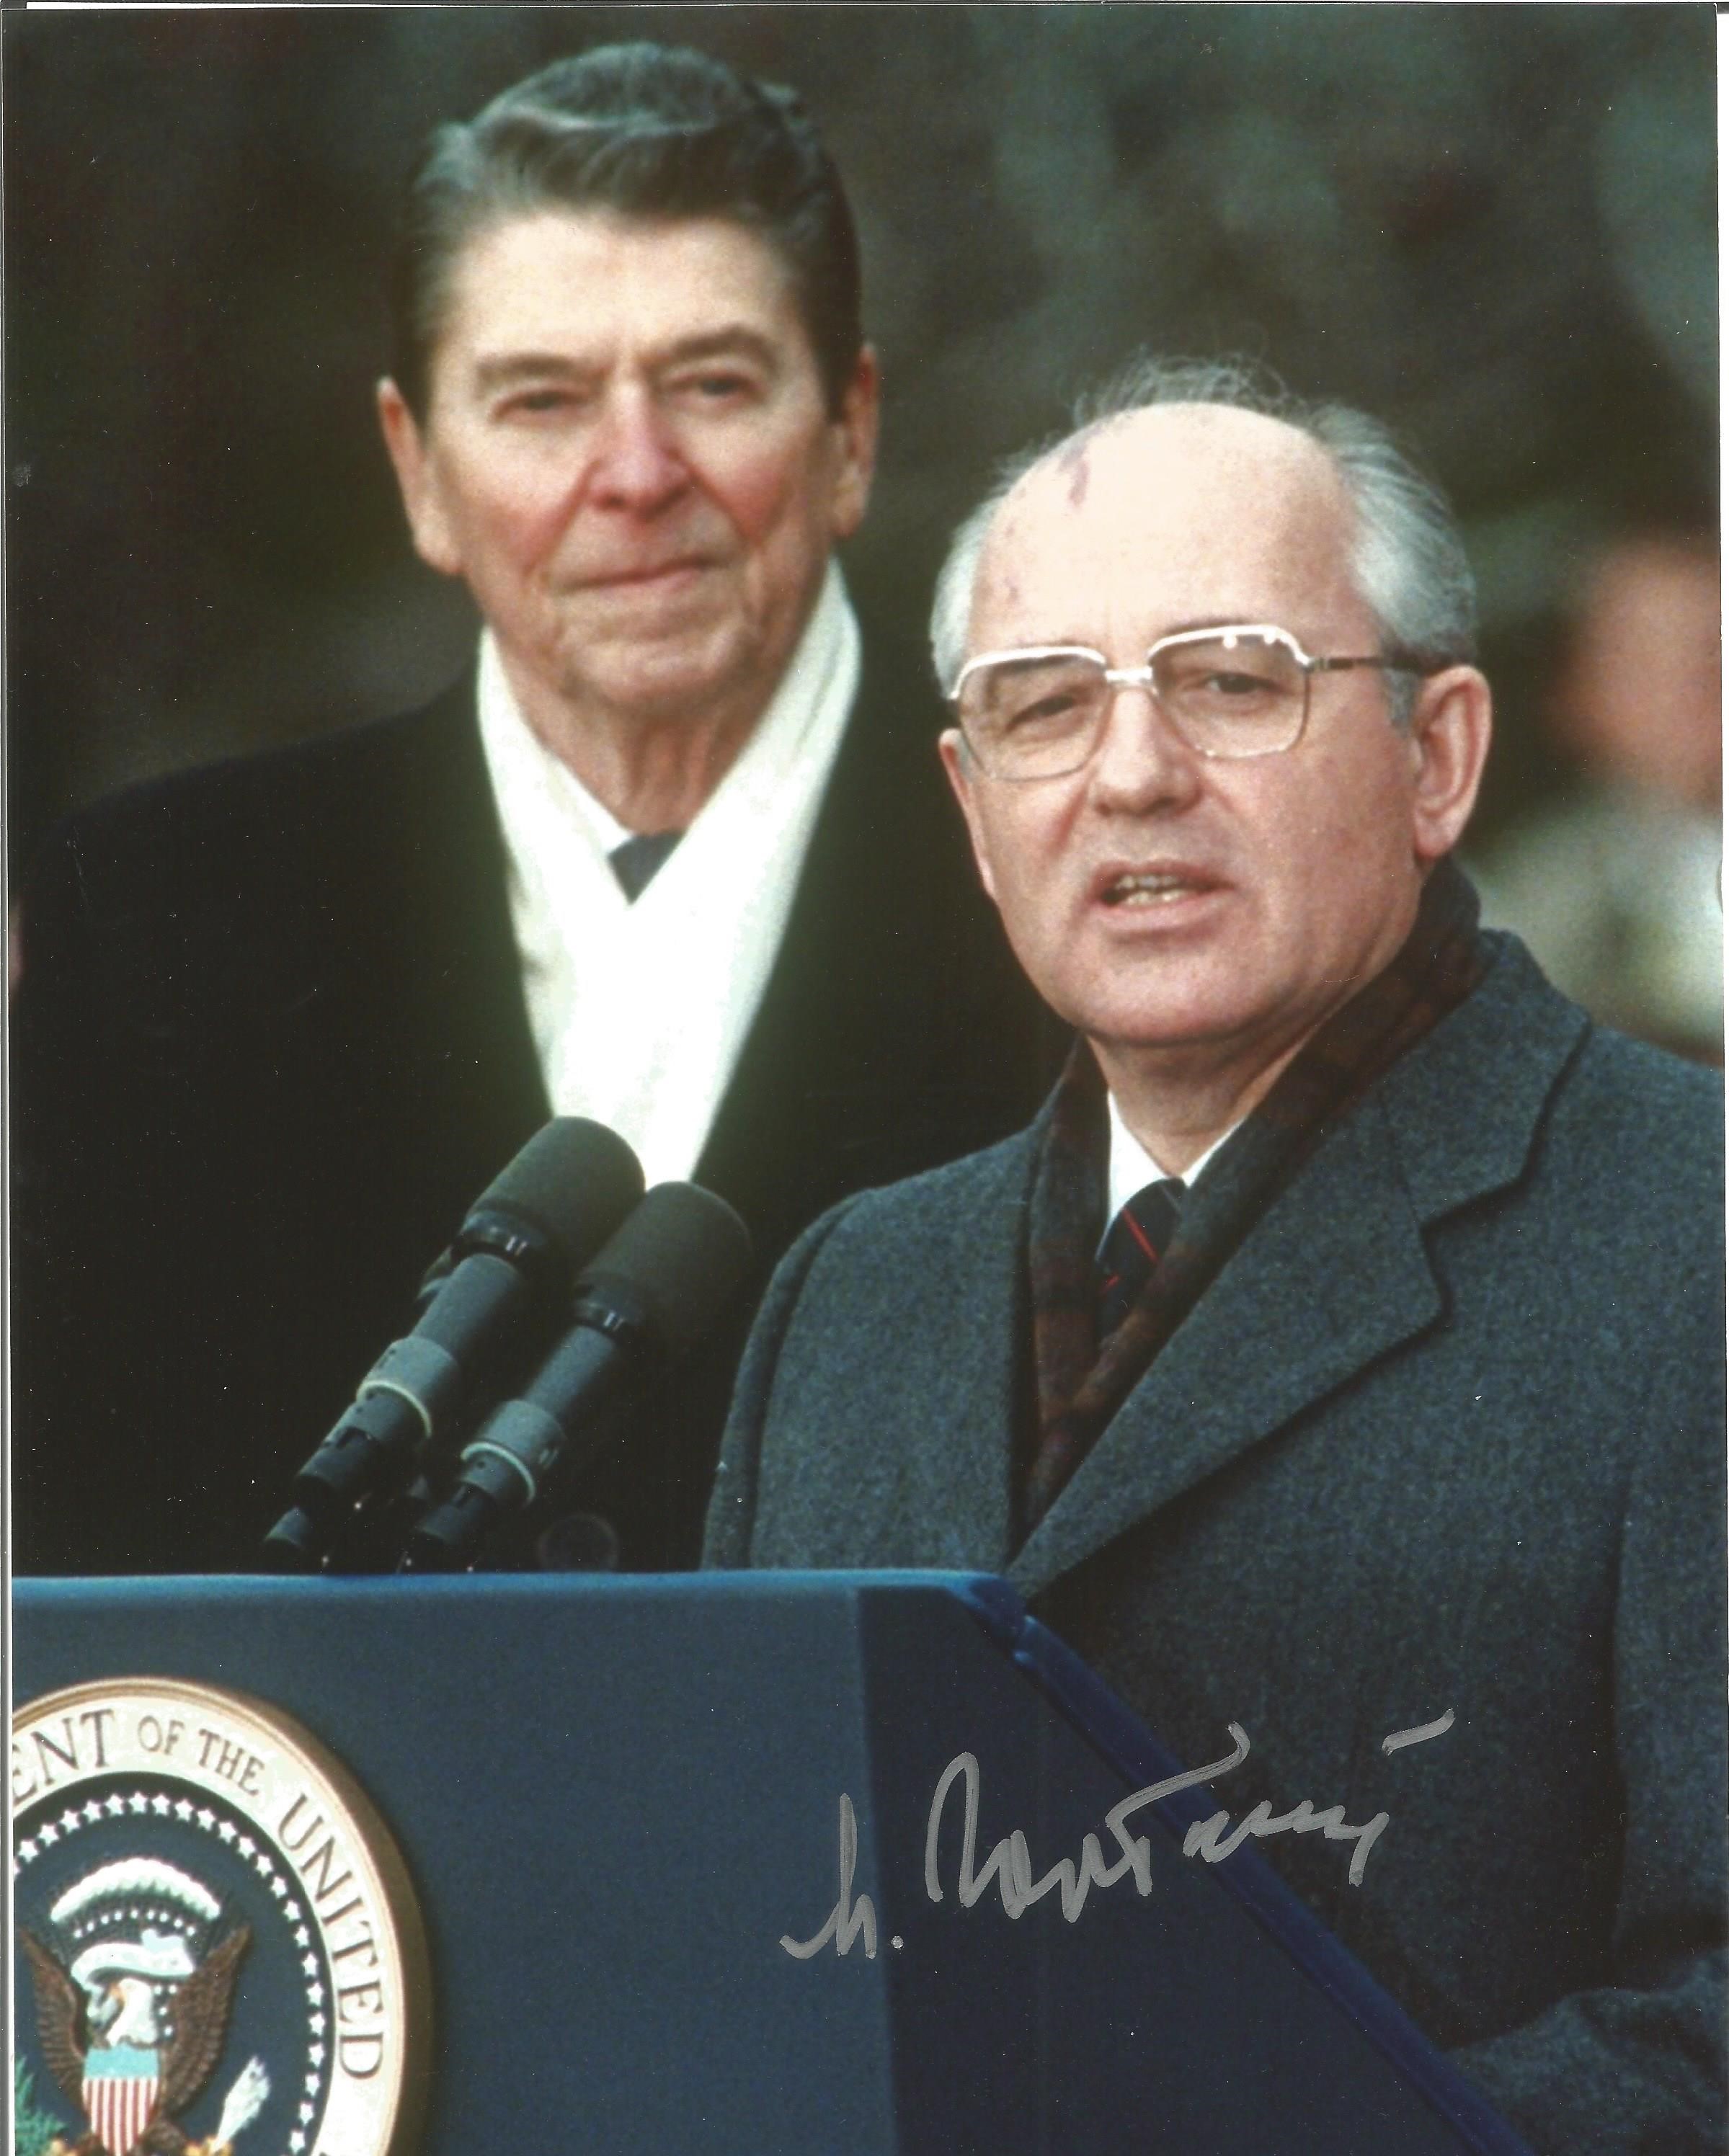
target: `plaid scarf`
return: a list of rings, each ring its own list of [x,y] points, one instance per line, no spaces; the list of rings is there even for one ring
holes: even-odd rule
[[[1104,1225],[1106,1137],[1104,1085],[1090,1050],[1078,1039],[1058,1081],[1034,1173],[1031,1196],[1028,1255],[1037,1418],[1020,1476],[1022,1534],[1036,1526],[1109,1420],[1260,1215],[1317,1147],[1328,1126],[1361,1098],[1405,1052],[1475,987],[1487,969],[1490,952],[1477,933],[1477,896],[1464,874],[1449,859],[1428,876],[1412,932],[1390,963],[1319,1028],[1209,1166],[1171,1243],[1135,1305],[1102,1346],[1097,1338],[1098,1278],[1094,1257]]]

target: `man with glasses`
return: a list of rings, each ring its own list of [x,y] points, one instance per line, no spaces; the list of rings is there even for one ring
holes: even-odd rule
[[[1023,968],[1079,1039],[1052,1099],[1021,1137],[831,1213],[785,1261],[748,1350],[708,1525],[718,1564],[952,1566],[1001,1571],[1189,1763],[1220,1758],[1238,1722],[1253,1748],[1217,1793],[1233,1818],[1315,1804],[1384,1825],[1361,1866],[1319,1834],[1267,1840],[1264,1855],[1542,2151],[1708,2148],[1721,2118],[1721,1091],[1710,1075],[1603,1032],[1549,988],[1516,941],[1479,932],[1474,894],[1449,858],[1469,819],[1490,741],[1490,696],[1473,658],[1472,579],[1445,506],[1377,424],[1338,408],[1300,406],[1234,369],[1151,366],[1068,440],[1028,458],[961,530],[938,591],[934,641],[955,719],[940,746],[984,880]]]

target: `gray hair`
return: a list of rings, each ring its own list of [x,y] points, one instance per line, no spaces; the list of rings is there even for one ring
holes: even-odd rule
[[[1444,497],[1382,424],[1344,404],[1302,400],[1265,370],[1247,362],[1140,358],[1077,405],[1075,429],[1013,457],[1000,470],[991,491],[957,529],[937,583],[931,620],[933,656],[945,694],[965,661],[973,593],[986,538],[1004,503],[1022,479],[1055,454],[1083,442],[1119,418],[1155,406],[1209,404],[1255,413],[1292,425],[1325,449],[1340,475],[1356,516],[1351,566],[1355,586],[1375,620],[1384,656],[1409,661],[1428,672],[1475,656],[1475,584],[1457,526]],[[1405,723],[1415,699],[1417,680],[1408,675],[1389,675],[1389,702],[1395,723]]]

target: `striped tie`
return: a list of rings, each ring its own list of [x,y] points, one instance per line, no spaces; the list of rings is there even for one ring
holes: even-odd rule
[[[1170,1242],[1180,1219],[1186,1186],[1173,1178],[1145,1186],[1125,1204],[1111,1224],[1099,1256],[1099,1337],[1102,1340],[1115,1331],[1152,1276]]]

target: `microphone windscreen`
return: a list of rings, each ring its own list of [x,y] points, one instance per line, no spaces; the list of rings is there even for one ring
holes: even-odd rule
[[[502,1213],[548,1237],[558,1246],[572,1271],[582,1264],[628,1214],[643,1192],[643,1172],[631,1148],[610,1129],[587,1118],[564,1116],[551,1120],[529,1140],[476,1201],[473,1214]]]
[[[665,1353],[674,1360],[690,1350],[718,1318],[748,1272],[751,1256],[750,1235],[737,1213],[718,1196],[692,1183],[667,1183],[653,1186],[581,1276],[576,1291],[579,1301],[587,1289],[603,1300],[615,1285],[641,1302]]]

